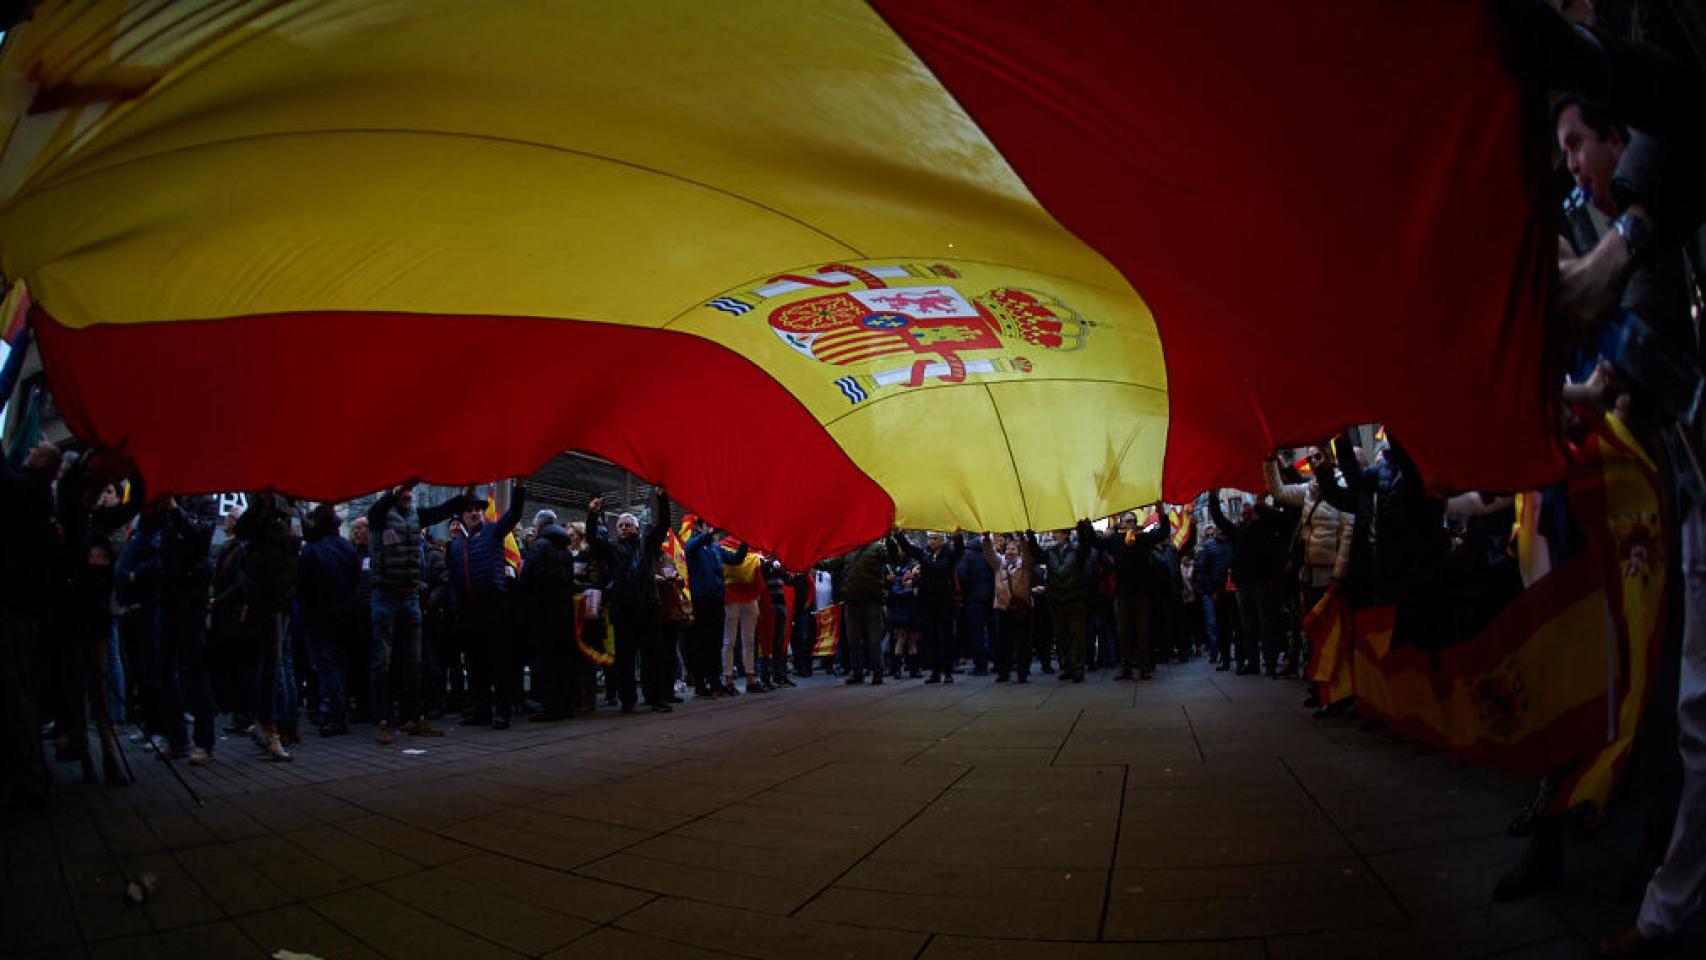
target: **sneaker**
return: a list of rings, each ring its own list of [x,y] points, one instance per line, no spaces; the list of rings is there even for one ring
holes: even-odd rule
[[[434,727],[428,722],[424,720],[419,720],[406,725],[402,728],[404,732],[413,736],[434,737],[444,737],[444,731]],[[554,715],[560,719],[562,715]]]
[[[279,736],[273,735],[268,738],[265,749],[269,760],[275,762],[291,762],[294,758],[285,748]]]
[[[199,746],[195,746],[190,749],[188,756],[188,761],[191,765],[198,766],[206,766],[210,764],[212,760],[211,754],[205,749]]]

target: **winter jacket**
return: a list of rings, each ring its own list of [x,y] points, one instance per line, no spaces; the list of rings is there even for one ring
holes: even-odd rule
[[[458,610],[465,610],[475,603],[488,601],[505,593],[508,587],[503,541],[519,522],[525,502],[525,487],[518,483],[513,487],[509,509],[496,521],[483,522],[478,528],[451,542],[447,557],[452,604]]]
[[[959,585],[963,602],[968,605],[977,604],[987,606],[992,605],[995,589],[995,573],[982,557],[983,545],[993,539],[979,535],[967,539],[967,548],[956,569],[956,578]]]
[[[985,537],[982,544],[982,552],[986,566],[990,570],[993,586],[992,604],[995,609],[1004,610],[1030,607],[1032,602],[1031,591],[1031,570],[1036,561],[1028,543],[1020,539],[1021,556],[1015,565],[1009,566],[1007,558],[996,554],[992,538]]]
[[[705,601],[713,599],[721,603],[724,593],[724,566],[744,560],[748,546],[743,543],[737,551],[731,551],[721,545],[719,535],[713,530],[708,529],[689,538],[685,545],[688,569],[689,585],[695,601]]]
[[[290,519],[295,515],[295,507],[271,494],[251,497],[251,507],[238,519],[234,533],[244,542],[240,571],[245,602],[253,609],[269,614],[283,613],[288,607],[296,586],[299,548],[291,529]]]
[[[303,545],[298,566],[297,597],[304,626],[310,633],[319,633],[325,636],[346,622],[354,611],[359,573],[355,547],[333,530],[307,540]]]
[[[1217,538],[1204,536],[1198,548],[1193,574],[1193,583],[1198,596],[1219,596],[1225,592],[1226,582],[1234,554],[1230,544]]]
[[[50,604],[59,547],[54,521],[54,504],[50,477],[43,471],[0,463],[0,521],[4,526],[6,541],[0,552],[0,609],[31,614],[44,612]]]
[[[1264,463],[1264,475],[1269,491],[1277,504],[1301,510],[1299,526],[1293,537],[1302,541],[1305,565],[1298,571],[1299,582],[1305,587],[1324,588],[1332,582],[1346,578],[1352,545],[1355,518],[1353,514],[1342,512],[1322,498],[1319,483],[1284,484],[1275,465],[1271,460]]]
[[[1098,533],[1086,520],[1079,524],[1078,535],[1104,550],[1113,562],[1115,569],[1115,588],[1119,596],[1151,596],[1159,593],[1165,585],[1166,570],[1157,565],[1153,555],[1155,548],[1166,541],[1171,533],[1171,521],[1163,509],[1156,525],[1127,535],[1116,530],[1107,534]]]
[[[1047,569],[1045,597],[1051,610],[1063,610],[1088,603],[1090,590],[1087,567],[1087,561],[1091,546],[1089,540],[1081,538],[1075,543],[1065,540],[1057,540],[1046,548],[1039,547],[1032,532],[1027,531],[1025,535],[1032,552]]]
[[[765,587],[770,603],[775,607],[786,607],[786,595],[785,588],[787,581],[787,574],[781,563],[774,559],[766,559],[762,566],[762,571]]]
[[[1232,545],[1231,575],[1234,585],[1240,587],[1274,582],[1282,572],[1289,535],[1294,525],[1289,514],[1259,503],[1255,506],[1253,518],[1248,523],[1231,521],[1221,510],[1217,497],[1211,495],[1209,501],[1210,515],[1216,525],[1228,534]]]
[[[423,588],[420,531],[450,517],[460,503],[460,498],[455,498],[432,507],[404,509],[394,493],[388,492],[378,498],[368,513],[370,545],[370,574],[373,588],[387,593],[413,593]]]
[[[825,562],[821,567],[837,575],[837,586],[840,600],[848,602],[882,602],[888,593],[887,564],[898,558],[885,536],[844,555]]]
[[[423,539],[420,543],[422,578],[425,587],[421,599],[423,614],[447,611],[449,602],[449,589],[448,566],[444,549],[433,543],[428,543]]]
[[[570,537],[565,528],[553,521],[540,529],[534,542],[529,546],[517,585],[528,606],[530,619],[535,628],[547,633],[560,634],[572,626],[575,588],[574,558],[569,549]]]
[[[914,587],[905,585],[902,578],[898,577],[890,587],[886,603],[886,610],[888,626],[894,629],[913,629],[919,625],[918,608],[919,604],[917,591]]]
[[[668,500],[660,489],[656,494],[652,522],[644,534],[627,540],[608,540],[601,526],[596,535],[609,544],[610,566],[614,595],[608,607],[614,620],[641,620],[657,616],[659,606],[654,571],[670,526]]]
[[[893,537],[895,547],[919,563],[917,582],[919,616],[926,619],[941,619],[952,615],[954,598],[954,574],[965,552],[964,536],[955,535],[952,540],[936,551],[920,548],[904,537]]]

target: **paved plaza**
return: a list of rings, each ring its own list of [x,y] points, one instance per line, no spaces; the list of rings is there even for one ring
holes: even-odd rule
[[[1299,706],[1300,684],[1215,673],[1200,661],[1163,668],[1153,683],[1113,683],[1105,671],[1079,686],[1041,676],[1025,687],[966,677],[949,687],[906,682],[855,688],[822,677],[774,694],[686,705],[670,715],[621,716],[611,709],[564,724],[450,730],[448,737],[378,746],[365,736],[306,740],[293,764],[265,763],[243,738],[224,739],[211,769],[180,768],[206,803],[197,809],[161,763],[128,746],[140,782],[124,789],[63,786],[47,811],[14,816],[4,827],[4,957],[269,957],[282,950],[333,960],[536,957],[1085,958],[1576,957],[1634,908],[1613,906],[1628,833],[1609,830],[1571,848],[1570,880],[1551,899],[1493,906],[1488,893],[1521,848],[1502,831],[1529,786],[1343,720],[1315,721]],[[154,889],[144,906],[127,906],[124,888],[147,875]]]

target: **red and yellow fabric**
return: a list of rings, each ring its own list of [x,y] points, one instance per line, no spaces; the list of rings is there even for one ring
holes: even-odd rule
[[[1575,451],[1567,480],[1569,506],[1587,544],[1531,584],[1477,636],[1434,653],[1411,647],[1392,648],[1394,609],[1380,606],[1352,611],[1333,588],[1304,621],[1314,647],[1309,672],[1327,703],[1355,694],[1359,712],[1385,721],[1402,734],[1435,744],[1467,759],[1529,776],[1567,768],[1553,800],[1557,813],[1583,806],[1602,813],[1630,752],[1661,656],[1667,571],[1658,473],[1652,461],[1615,416],[1596,421],[1591,437]],[[1518,544],[1535,533],[1537,511],[1520,512]]]
[[[1194,533],[1194,520],[1191,507],[1187,505],[1180,505],[1168,504],[1165,508],[1171,524],[1171,540],[1175,549],[1182,550],[1189,544]]]
[[[816,611],[813,618],[815,631],[812,652],[812,657],[822,657],[835,656],[838,650],[842,624],[842,605],[838,603]]]
[[[606,611],[601,606],[596,615],[590,613],[587,594],[577,594],[575,598],[575,639],[578,651],[590,662],[597,666],[609,666],[615,663],[614,633],[610,628]],[[598,623],[602,629],[598,638],[589,636],[588,624]]]
[[[505,535],[502,545],[504,563],[513,574],[518,574],[522,564],[522,557],[518,541],[512,531]],[[496,523],[500,518],[496,505],[496,495],[498,484],[494,482],[488,486],[484,516],[484,523]]]
[[[1482,4],[1414,9],[1352,0],[1218,10],[1192,4],[1037,4],[1015,0],[666,0],[616,7],[587,0],[305,0],[49,1],[7,35],[0,57],[0,270],[30,283],[55,396],[72,428],[94,443],[125,443],[156,490],[279,488],[319,499],[345,498],[423,472],[442,482],[526,472],[565,447],[597,452],[644,476],[797,568],[902,527],[1040,530],[1221,484],[1255,488],[1261,455],[1376,416],[1393,425],[1432,480],[1461,488],[1511,489],[1544,484],[1559,466],[1546,429],[1540,362],[1547,241],[1519,138],[1519,86],[1503,71]],[[677,430],[680,370],[694,370],[730,408],[764,410],[764,431]],[[576,358],[562,378],[517,373],[536,357]],[[386,427],[384,444],[346,426],[353,411]],[[1302,380],[1298,368],[1367,372]],[[488,429],[501,395],[506,429]]]

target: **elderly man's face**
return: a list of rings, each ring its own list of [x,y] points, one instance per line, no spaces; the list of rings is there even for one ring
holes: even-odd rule
[[[933,550],[940,548],[944,544],[945,540],[944,536],[939,533],[931,533],[927,535],[927,545]]]
[[[369,527],[366,518],[359,518],[352,523],[351,532],[351,542],[358,546],[367,545],[369,538]]]
[[[621,517],[617,523],[617,530],[619,538],[624,539],[630,539],[638,535],[638,528],[637,521],[631,517]]]

